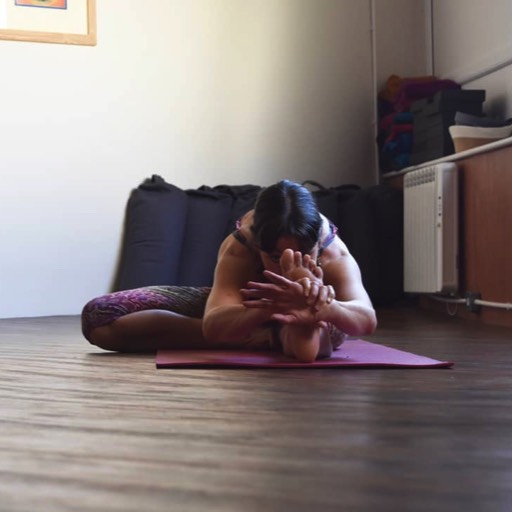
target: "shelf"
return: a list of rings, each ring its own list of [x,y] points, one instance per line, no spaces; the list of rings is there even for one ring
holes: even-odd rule
[[[461,152],[456,153],[434,160],[429,161],[416,165],[407,167],[398,171],[389,172],[381,174],[381,179],[387,179],[406,174],[411,171],[423,168],[430,165],[445,162],[452,162],[464,159],[466,159],[471,156],[487,153],[507,146],[512,146],[512,136],[491,143],[480,146]]]

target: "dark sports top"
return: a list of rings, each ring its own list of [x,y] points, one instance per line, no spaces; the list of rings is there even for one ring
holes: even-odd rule
[[[324,249],[328,247],[332,243],[336,237],[338,229],[333,223],[329,221],[329,232],[321,243],[318,254],[318,257],[320,257]],[[240,219],[236,223],[236,229],[232,233],[235,239],[237,240],[245,246],[254,251],[254,248],[247,239],[240,231]]]

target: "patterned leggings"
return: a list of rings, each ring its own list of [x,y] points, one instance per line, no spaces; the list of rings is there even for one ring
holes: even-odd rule
[[[148,286],[140,288],[110,293],[93,299],[86,304],[82,310],[81,321],[83,335],[90,341],[90,333],[95,328],[110,324],[118,318],[128,314],[140,311],[155,309],[171,311],[186,316],[196,318],[203,318],[205,307],[211,288],[207,287],[161,286]]]
[[[140,311],[156,309],[165,310],[193,318],[203,318],[205,307],[211,288],[207,287],[163,286],[148,286],[140,288],[110,293],[91,300],[83,308],[81,318],[82,332],[85,338],[90,341],[90,333],[94,328],[108,325],[124,315]],[[335,328],[332,324],[328,324],[329,335],[333,348],[339,347],[345,339],[345,334]],[[274,345],[278,345],[277,325],[274,325]]]

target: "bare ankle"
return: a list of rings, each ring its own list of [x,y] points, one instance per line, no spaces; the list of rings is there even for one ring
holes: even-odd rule
[[[281,342],[283,347],[283,351],[285,355],[296,358],[300,361],[309,363],[314,361],[317,357],[319,353],[321,338],[321,331],[319,327],[313,324],[303,324],[299,325],[290,325],[284,326],[281,330]]]

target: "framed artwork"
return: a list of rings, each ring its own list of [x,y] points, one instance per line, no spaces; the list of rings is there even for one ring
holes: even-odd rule
[[[0,0],[0,40],[26,41],[65,44],[96,45],[96,9],[95,0]]]

